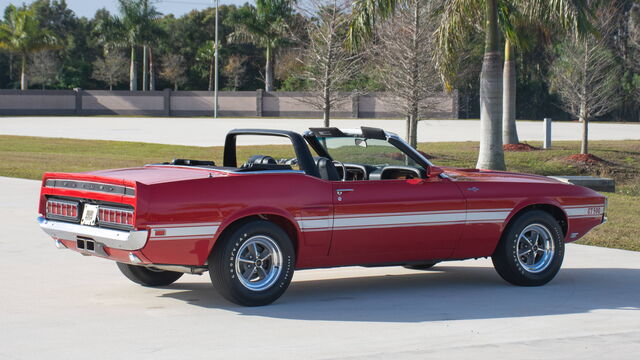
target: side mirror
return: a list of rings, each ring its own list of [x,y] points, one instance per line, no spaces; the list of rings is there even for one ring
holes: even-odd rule
[[[434,177],[438,176],[444,172],[442,168],[434,166],[429,166],[427,170],[427,177]]]

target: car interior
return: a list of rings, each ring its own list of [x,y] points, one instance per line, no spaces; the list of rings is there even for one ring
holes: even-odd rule
[[[376,166],[364,164],[343,163],[339,161],[333,161],[325,157],[317,156],[313,158],[316,166],[322,179],[332,181],[390,180],[409,179],[421,179],[426,177],[424,169],[410,166],[389,165],[383,166]],[[272,156],[262,155],[252,155],[237,171],[243,172],[269,170],[293,170],[292,165],[296,165],[296,159],[281,159],[277,162]]]
[[[318,170],[319,177],[325,180],[334,181],[390,180],[421,179],[426,178],[426,171],[423,167],[382,164],[378,165],[351,163],[345,163],[320,156],[314,156],[313,160]],[[299,170],[297,158],[284,158],[277,160],[272,156],[260,154],[256,154],[249,157],[243,164],[238,167],[224,167],[216,166],[215,162],[202,160],[175,159],[162,165],[194,166],[238,172],[271,171],[276,171]]]

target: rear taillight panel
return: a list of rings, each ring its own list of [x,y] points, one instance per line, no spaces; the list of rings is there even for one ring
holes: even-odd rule
[[[67,222],[80,223],[84,225],[129,230],[134,228],[135,218],[135,214],[134,209],[130,206],[104,202],[100,201],[86,199],[62,198],[47,198],[45,208],[47,219],[59,220]],[[87,215],[85,210],[90,206],[98,213],[95,215]],[[80,220],[87,216],[93,217],[93,221]]]
[[[64,220],[69,221],[77,222],[79,218],[79,202],[67,200],[53,199],[49,199],[46,203],[46,216],[47,218]]]
[[[98,223],[103,226],[119,227],[126,228],[133,228],[134,220],[134,214],[133,210],[113,207],[105,206],[98,206]]]

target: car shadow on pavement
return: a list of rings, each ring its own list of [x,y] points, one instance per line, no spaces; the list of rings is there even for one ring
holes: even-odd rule
[[[273,304],[261,307],[242,307],[231,304],[218,295],[208,283],[177,283],[166,288],[171,291],[161,296],[182,300],[194,305],[210,308],[226,309],[245,315],[289,319],[335,321],[412,322],[537,316],[582,313],[600,309],[621,309],[631,311],[640,311],[640,270],[617,268],[563,268],[555,280],[542,287],[520,287],[509,285],[500,278],[491,267],[471,267],[439,266],[430,271],[417,271],[413,274],[355,277],[300,281],[294,281],[284,295]]]

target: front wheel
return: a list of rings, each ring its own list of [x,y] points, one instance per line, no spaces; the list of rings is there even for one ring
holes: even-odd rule
[[[212,283],[218,292],[226,299],[237,304],[247,306],[260,306],[269,304],[279,298],[287,288],[293,275],[295,263],[295,254],[293,246],[287,234],[279,226],[267,221],[259,220],[246,223],[226,234],[219,239],[209,259],[209,271]]]
[[[141,266],[127,264],[118,262],[117,265],[120,271],[130,280],[138,284],[151,287],[156,286],[168,286],[180,278],[184,274],[179,272],[168,271],[149,269],[145,267]]]
[[[539,286],[547,283],[554,278],[562,265],[564,254],[564,244],[562,230],[554,217],[544,211],[532,210],[520,215],[506,230],[492,257],[495,269],[502,278],[512,284],[523,286]]]

